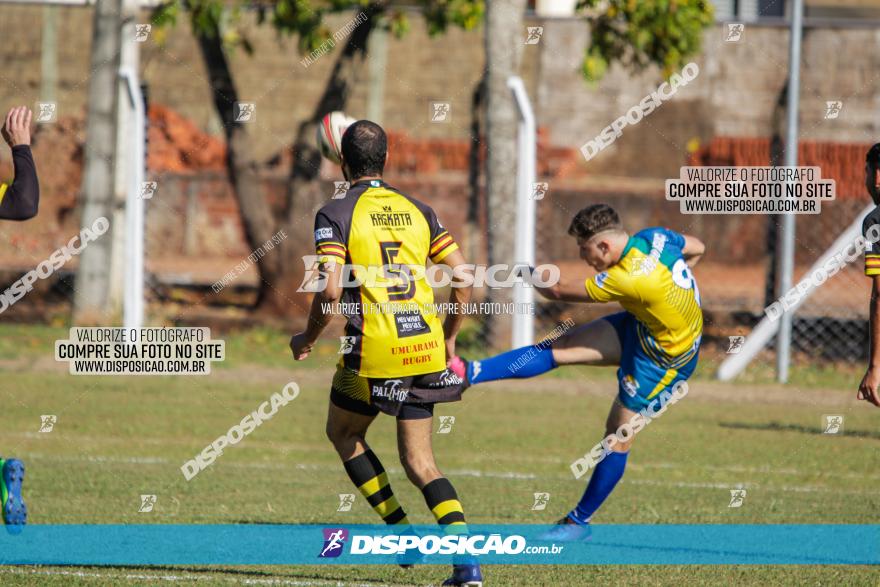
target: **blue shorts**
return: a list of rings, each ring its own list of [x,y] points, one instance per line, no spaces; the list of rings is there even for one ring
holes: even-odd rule
[[[621,312],[604,317],[616,330],[621,346],[621,359],[617,375],[619,383],[618,399],[625,407],[633,411],[640,411],[645,408],[664,390],[671,392],[671,388],[677,383],[688,379],[697,367],[699,348],[699,338],[691,350],[677,357],[670,357],[661,352],[645,327],[630,312]]]

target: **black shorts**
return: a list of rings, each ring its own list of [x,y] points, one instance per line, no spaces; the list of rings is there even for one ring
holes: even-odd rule
[[[377,415],[380,411],[401,419],[420,419],[432,417],[435,403],[460,401],[463,388],[463,381],[449,370],[421,375],[392,378],[373,378],[363,377],[344,367],[339,365],[333,379],[330,395],[331,402],[339,408],[356,413],[369,416]]]

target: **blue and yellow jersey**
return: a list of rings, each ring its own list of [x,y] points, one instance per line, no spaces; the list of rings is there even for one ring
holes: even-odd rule
[[[332,258],[344,264],[379,270],[376,276],[364,276],[360,285],[343,288],[343,308],[349,308],[345,334],[350,337],[350,352],[342,355],[340,364],[364,377],[384,378],[426,374],[445,370],[446,355],[442,325],[436,313],[426,311],[434,302],[433,291],[428,281],[418,277],[417,268],[424,269],[429,260],[437,264],[459,248],[453,238],[442,226],[431,208],[378,180],[366,180],[352,185],[343,198],[332,200],[320,209],[314,220],[316,251],[320,259]]]
[[[586,281],[586,289],[591,298],[600,302],[617,302],[637,319],[640,341],[648,354],[656,357],[661,365],[679,357],[685,359],[698,347],[703,327],[703,319],[697,283],[683,257],[684,237],[679,233],[660,227],[653,227],[641,231],[630,237],[619,261],[607,270]]]

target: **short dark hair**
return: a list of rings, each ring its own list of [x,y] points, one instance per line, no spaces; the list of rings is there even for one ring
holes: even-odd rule
[[[608,230],[622,230],[623,228],[619,217],[616,211],[606,204],[592,204],[584,208],[577,213],[572,220],[567,233],[572,236],[581,238],[588,239],[601,232]]]
[[[387,153],[387,137],[383,129],[376,123],[366,120],[359,120],[349,126],[343,135],[341,145],[342,155],[351,175],[352,179],[360,177],[383,174]]]
[[[876,168],[880,168],[880,143],[876,143],[869,149],[866,155],[866,162]]]

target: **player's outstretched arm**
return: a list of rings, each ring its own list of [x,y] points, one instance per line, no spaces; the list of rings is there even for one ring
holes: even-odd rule
[[[473,272],[469,269],[465,269],[466,261],[460,250],[456,250],[445,257],[439,262],[453,268],[453,278],[449,298],[449,308],[460,308],[469,302],[472,295],[473,279],[466,280],[467,275]],[[455,355],[455,341],[464,319],[464,313],[451,311],[447,312],[443,327],[447,356],[447,364]]]
[[[859,386],[857,398],[865,400],[880,408],[880,394],[877,393],[880,386],[880,298],[880,275],[874,275],[872,279],[872,291],[870,305],[870,347],[868,368]]]
[[[705,252],[705,245],[702,241],[695,237],[690,235],[683,235],[685,242],[682,252],[683,257],[690,267],[694,267],[700,260]]]
[[[333,315],[332,309],[340,301],[342,293],[339,277],[341,265],[335,262],[321,263],[320,270],[322,277],[321,290],[316,293],[313,299],[309,314],[307,327],[305,331],[296,334],[291,338],[290,345],[294,359],[298,361],[307,357],[323,331],[329,323]]]
[[[39,187],[36,169],[30,147],[30,126],[33,113],[26,106],[12,108],[7,114],[2,129],[2,135],[12,151],[14,170],[14,180],[7,190],[5,184],[0,184],[0,218],[10,220],[27,220],[37,215],[39,200]]]
[[[553,286],[545,287],[535,287],[536,291],[543,297],[550,300],[557,301],[583,303],[590,303],[595,301],[587,292],[583,281],[579,280],[575,281],[569,281],[560,275],[560,281]]]

